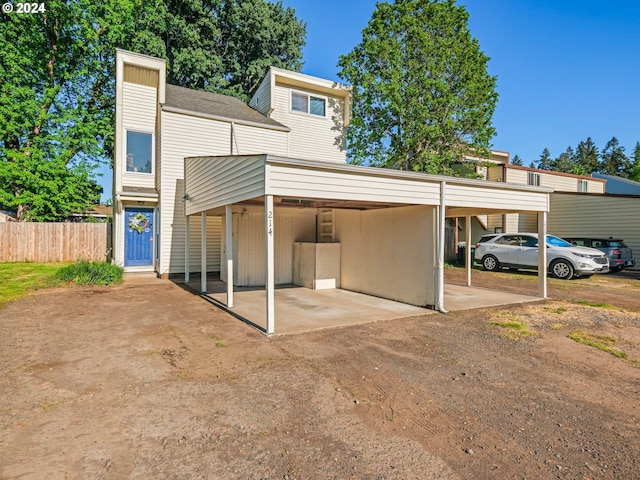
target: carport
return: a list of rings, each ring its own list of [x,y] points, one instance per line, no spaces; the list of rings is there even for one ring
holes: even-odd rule
[[[221,276],[226,285],[226,309],[234,312],[234,284],[246,287],[264,286],[265,333],[276,333],[275,284],[289,283],[308,286],[313,289],[338,288],[416,306],[445,311],[444,258],[444,223],[446,217],[466,218],[467,244],[471,243],[471,217],[490,213],[536,212],[538,216],[538,232],[545,235],[550,189],[368,167],[295,159],[262,154],[185,158],[186,258],[189,258],[189,224],[194,216],[200,216],[201,232],[206,232],[207,216],[223,216],[223,258]],[[539,260],[538,297],[546,298],[546,253],[543,248]],[[207,241],[204,233],[201,239],[201,269],[200,292],[207,293],[206,255]],[[471,286],[471,249],[466,249],[467,285]],[[188,261],[185,267],[185,283],[189,282]],[[305,212],[313,212],[313,221],[304,216]]]

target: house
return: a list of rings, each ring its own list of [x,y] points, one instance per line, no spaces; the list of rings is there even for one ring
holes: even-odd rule
[[[219,272],[227,288],[226,307],[233,309],[235,287],[260,287],[265,289],[265,333],[274,333],[274,285],[294,283],[312,288],[344,289],[444,311],[444,219],[463,217],[467,226],[475,216],[525,212],[536,216],[540,231],[545,231],[551,189],[350,165],[346,163],[345,130],[349,122],[350,88],[323,79],[271,67],[248,105],[225,95],[190,90],[165,83],[166,65],[162,60],[118,49],[116,75],[116,120],[114,162],[114,261],[129,271],[152,271],[161,276],[184,274],[187,283],[192,272],[201,274],[201,292],[207,292],[207,272]],[[546,265],[543,253],[540,260],[539,296],[546,296]]]

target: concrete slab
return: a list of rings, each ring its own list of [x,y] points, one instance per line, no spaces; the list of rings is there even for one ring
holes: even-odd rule
[[[275,335],[298,333],[333,327],[353,325],[412,316],[438,313],[433,310],[340,289],[316,290],[290,285],[276,287],[275,295]],[[208,294],[202,297],[261,330],[266,332],[266,305],[264,288],[235,287],[234,292],[234,308],[226,310],[226,285],[218,279],[206,282]],[[537,297],[507,293],[483,288],[445,284],[445,309],[451,311],[527,302],[541,300]],[[198,279],[188,285],[196,291],[201,287]]]

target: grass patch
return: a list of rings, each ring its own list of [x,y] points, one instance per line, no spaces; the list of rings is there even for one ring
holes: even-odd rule
[[[585,300],[582,300],[575,302],[581,305],[593,307],[598,308],[609,309],[618,310],[618,308],[612,305],[605,303],[593,302]]]
[[[624,352],[613,348],[617,342],[615,338],[610,336],[590,333],[578,330],[570,332],[567,336],[578,343],[593,347],[605,352],[609,353],[619,358],[627,358],[627,354]]]
[[[124,268],[105,262],[91,262],[84,260],[80,260],[60,270],[57,274],[57,278],[68,282],[72,282],[78,285],[105,285],[118,284],[122,282],[124,274]]]
[[[227,346],[226,342],[222,341],[217,341],[215,345],[216,348],[223,348]]]
[[[552,313],[561,314],[566,312],[568,308],[564,307],[554,307],[556,308],[550,307],[545,307],[544,310]]]
[[[509,320],[511,321],[494,322],[490,322],[490,325],[494,325],[508,330],[510,332],[505,335],[508,337],[516,340],[522,337],[527,336],[533,335],[534,333],[526,324],[518,320]]]
[[[56,273],[62,268],[68,265],[67,263],[0,263],[0,307],[4,304],[19,299],[28,292],[60,285],[62,281],[56,277]]]

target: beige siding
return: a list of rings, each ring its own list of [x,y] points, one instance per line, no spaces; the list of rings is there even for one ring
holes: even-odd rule
[[[188,184],[186,189],[190,199],[186,202],[186,214],[191,215],[203,211],[235,203],[264,195],[264,182],[265,160],[262,156],[254,157],[216,158],[205,157],[187,159],[186,163]]]
[[[213,120],[167,112],[162,112],[163,123],[161,139],[162,161],[160,228],[160,257],[159,274],[184,272],[185,233],[184,206],[182,199],[184,192],[184,156],[227,154],[230,150],[230,124]],[[208,230],[208,247],[214,251],[220,247],[215,245],[219,240],[219,234]],[[196,222],[199,226],[200,218],[191,219],[191,227]],[[195,253],[191,252],[191,263]],[[201,254],[197,251],[198,262]],[[218,223],[211,217],[209,221]],[[199,263],[196,271],[200,270]]]
[[[221,249],[222,219],[218,216],[209,216],[207,219],[207,272],[219,272],[221,268]],[[194,216],[190,218],[189,268],[190,272],[201,272],[201,220],[200,216]],[[179,265],[172,265],[174,270],[182,272],[184,269],[175,268]]]
[[[604,182],[584,177],[580,177],[569,175],[538,170],[534,172],[540,174],[540,187],[552,188],[557,191],[578,192],[578,181],[581,180],[587,181],[588,185],[588,193],[604,193]],[[528,178],[530,171],[524,169],[508,168],[506,174],[508,183],[523,185],[528,185]]]
[[[430,206],[412,206],[368,211],[336,210],[336,239],[341,245],[341,285],[343,289],[374,295],[418,306],[435,305],[435,272],[434,267],[435,237],[433,227],[435,223],[435,208]]]
[[[522,185],[528,185],[528,171],[524,170],[512,169],[507,169],[506,174],[506,183]]]
[[[248,208],[246,213],[233,213],[234,265],[234,284],[238,286],[265,286],[266,273],[265,240],[265,220],[264,209],[256,208]],[[293,284],[293,242],[315,242],[316,209],[308,209],[276,208],[273,222],[274,238],[274,252],[275,284]]]
[[[346,148],[343,133],[343,103],[342,99],[327,97],[326,110],[326,117],[322,117],[291,111],[291,88],[276,84],[274,95],[274,110],[271,117],[277,121],[291,128],[289,135],[289,157],[341,163],[346,163]],[[315,93],[309,90],[293,90],[311,94]],[[316,94],[325,98],[326,95]]]
[[[280,165],[269,165],[268,175],[267,192],[276,195],[334,199],[421,204],[429,204],[434,205],[439,203],[439,183],[435,182],[430,183],[389,177],[363,175],[358,173],[327,171],[316,169],[305,169]]]
[[[287,152],[287,132],[278,131],[274,130],[236,124],[234,127],[235,131],[234,140],[238,142],[234,145],[234,154],[244,155],[255,154],[265,154],[265,153],[285,156]]]
[[[490,181],[504,181],[504,167],[502,166],[496,166],[494,167],[488,167],[487,170],[487,175],[486,179]]]
[[[149,187],[155,187],[155,182],[154,174],[126,172],[126,130],[133,130],[153,134],[155,133],[157,102],[157,89],[151,87],[130,83],[123,83],[123,114],[122,118],[123,132],[122,150],[119,155],[120,167],[122,174],[122,186]]]
[[[271,107],[271,82],[272,74],[269,70],[269,72],[260,85],[256,91],[249,104],[253,108],[265,115],[269,116],[269,111]]]
[[[560,237],[582,236],[622,238],[633,251],[636,257],[640,255],[640,197],[600,196],[585,194],[581,195],[551,194],[551,211],[548,217],[548,231]]]

